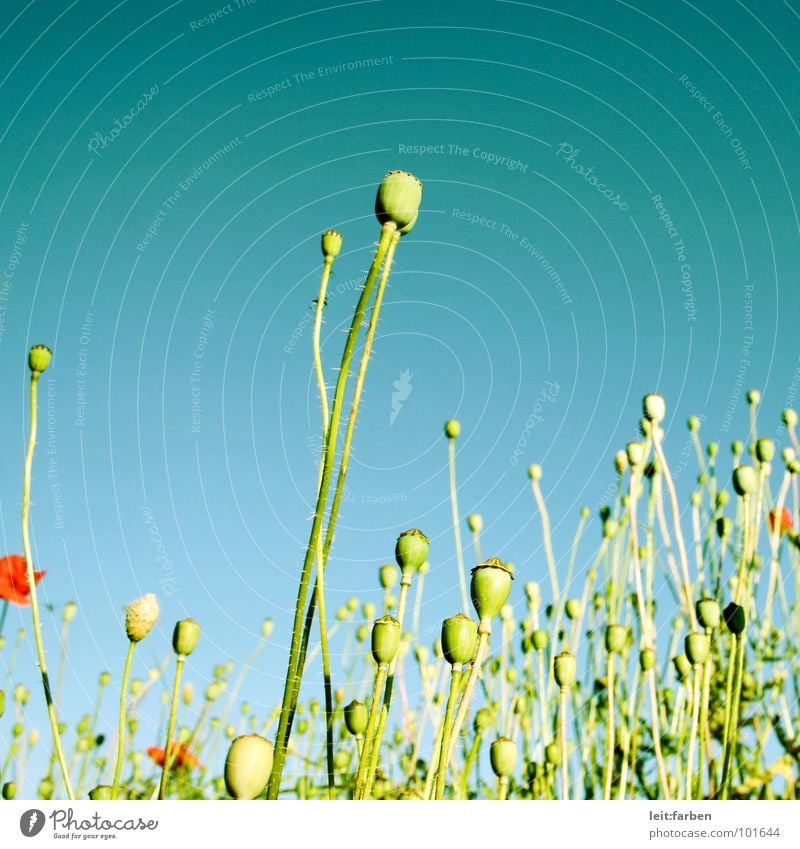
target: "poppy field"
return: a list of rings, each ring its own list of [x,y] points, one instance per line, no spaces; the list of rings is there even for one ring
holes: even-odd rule
[[[781,450],[761,430],[760,393],[748,391],[749,431],[729,445],[707,440],[698,417],[687,422],[695,463],[692,491],[678,491],[665,432],[670,416],[668,400],[655,392],[644,395],[637,437],[606,459],[613,495],[596,516],[587,506],[576,514],[571,548],[562,559],[554,550],[546,496],[548,469],[534,463],[527,470],[542,556],[537,575],[516,568],[500,551],[483,550],[483,516],[459,508],[456,466],[462,424],[443,411],[443,452],[447,450],[456,574],[452,575],[451,616],[436,624],[435,640],[420,620],[432,529],[401,528],[385,543],[395,562],[375,563],[374,593],[331,610],[326,604],[325,571],[332,548],[383,301],[396,258],[424,222],[421,181],[407,171],[390,171],[376,189],[377,244],[337,363],[324,362],[320,340],[331,274],[344,240],[336,230],[322,233],[322,265],[308,355],[317,385],[321,445],[315,502],[306,549],[298,554],[296,596],[280,700],[267,715],[256,715],[246,699],[248,670],[275,632],[269,618],[244,665],[221,660],[201,689],[184,680],[185,662],[215,625],[188,618],[174,623],[172,646],[159,647],[166,660],[144,679],[131,676],[139,644],[153,640],[161,612],[156,592],[128,602],[118,636],[119,666],[111,671],[98,670],[95,701],[77,718],[61,713],[69,630],[81,601],[63,600],[59,645],[44,646],[38,588],[60,564],[34,564],[30,536],[37,456],[38,387],[54,353],[41,343],[29,351],[28,440],[23,447],[20,551],[0,557],[0,782],[3,799],[205,799],[506,800],[601,799],[606,800],[795,799],[800,788],[800,512],[798,414],[790,408],[780,414],[791,444]],[[161,720],[155,740],[139,726],[144,704],[155,704]],[[31,612],[26,627],[14,635],[4,627],[10,605]],[[46,706],[47,727],[34,727],[25,708],[35,699]],[[35,645],[37,666],[25,668],[18,655],[26,640]],[[111,734],[98,726],[111,705],[118,720]],[[346,649],[333,653],[329,643],[344,631]]]

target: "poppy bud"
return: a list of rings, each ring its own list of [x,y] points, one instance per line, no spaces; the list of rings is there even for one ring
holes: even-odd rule
[[[205,696],[206,701],[211,702],[215,701],[224,691],[224,687],[219,681],[213,681],[206,687]]]
[[[195,649],[200,637],[201,629],[198,623],[194,620],[190,618],[177,622],[173,634],[173,648],[177,655],[189,656]]]
[[[270,618],[265,618],[262,622],[261,631],[262,639],[267,640],[271,635],[274,629],[274,621]]]
[[[794,409],[788,408],[783,411],[782,418],[784,425],[790,428],[796,428],[798,421],[798,417],[797,413]]]
[[[543,475],[543,470],[541,465],[537,464],[531,464],[528,469],[528,475],[531,481],[537,482],[540,481]]]
[[[651,421],[657,424],[664,420],[666,413],[666,407],[664,397],[656,393],[652,393],[645,396],[643,400],[643,411],[646,418]]]
[[[696,604],[696,611],[698,620],[702,627],[711,629],[715,628],[719,625],[721,618],[721,611],[719,603],[715,599],[707,598],[702,598]]]
[[[89,791],[89,799],[93,801],[111,801],[113,798],[113,787],[106,785],[98,785]]]
[[[368,722],[368,710],[365,704],[357,700],[354,700],[344,707],[344,718],[347,729],[351,735],[357,736],[365,732]]]
[[[265,789],[272,770],[273,758],[273,744],[256,733],[238,737],[232,742],[226,758],[224,774],[226,787],[230,796],[240,800],[253,800],[260,796]]]
[[[730,498],[729,493],[725,490],[720,490],[716,495],[715,500],[715,504],[717,508],[724,508],[729,502]]]
[[[685,637],[685,652],[689,662],[693,665],[703,664],[708,657],[710,648],[708,636],[704,633],[698,632],[692,632]]]
[[[741,634],[744,630],[746,626],[746,614],[744,608],[732,601],[723,611],[724,620],[727,627],[730,632],[735,635]]]
[[[444,432],[447,438],[452,440],[457,439],[460,435],[461,430],[460,421],[453,419],[445,421],[444,428]]]
[[[330,229],[323,232],[321,240],[322,252],[325,258],[335,259],[339,254],[342,246],[343,238],[338,231]]]
[[[544,629],[541,628],[534,631],[532,635],[532,640],[533,646],[537,651],[541,651],[545,649],[549,643],[549,633]]]
[[[738,495],[742,497],[756,491],[758,484],[758,479],[756,471],[752,466],[746,465],[742,465],[735,468],[733,474],[733,482],[734,488]]]
[[[718,537],[722,539],[727,538],[730,534],[733,528],[733,523],[731,519],[727,517],[719,517],[716,521],[716,529]]]
[[[402,533],[398,538],[395,551],[396,560],[404,575],[414,574],[427,558],[429,550],[429,539],[420,530],[413,528]]]
[[[472,513],[468,515],[467,520],[468,529],[473,533],[480,533],[483,528],[483,519],[481,515],[477,513]]]
[[[14,799],[16,795],[16,783],[12,781],[4,783],[2,787],[2,798],[9,801]]]
[[[619,449],[614,456],[614,465],[618,474],[622,475],[627,469],[629,464],[627,455],[625,451]]]
[[[611,624],[607,626],[605,633],[605,645],[607,653],[620,653],[624,650],[627,640],[628,633],[626,627],[616,624]]]
[[[137,642],[144,639],[157,622],[160,611],[156,596],[152,593],[148,593],[127,606],[125,622],[127,636],[131,642]]]
[[[391,616],[385,616],[375,621],[372,631],[372,655],[377,665],[387,665],[391,663],[397,654],[400,645],[401,629],[399,621]]]
[[[682,681],[687,679],[691,673],[691,664],[686,654],[680,654],[673,658],[673,664],[678,675]]]
[[[691,433],[697,433],[700,428],[700,419],[696,416],[690,416],[687,421],[687,425],[688,429]]]
[[[561,749],[558,743],[552,741],[545,749],[546,760],[551,766],[558,767],[561,763]]]
[[[644,451],[644,444],[637,441],[632,441],[627,444],[626,449],[629,464],[635,468],[639,467],[643,464],[645,456]]]
[[[34,345],[29,352],[29,367],[32,373],[37,374],[43,373],[48,367],[52,358],[52,352],[46,345]]]
[[[462,665],[470,663],[475,655],[477,640],[477,623],[465,614],[461,613],[443,620],[441,636],[442,649],[445,660],[452,665]]]
[[[487,730],[492,725],[493,717],[491,710],[485,707],[481,707],[476,713],[473,722],[474,731],[479,734]]]
[[[492,769],[498,778],[510,776],[513,773],[516,761],[517,751],[517,746],[512,740],[506,737],[500,737],[491,744],[490,751],[490,760]]]
[[[565,651],[556,656],[554,662],[554,677],[559,687],[564,688],[572,686],[576,678],[576,657],[571,653]]]
[[[351,752],[347,749],[338,749],[334,758],[334,766],[337,771],[341,772],[345,772],[349,767],[351,759]]]
[[[397,570],[394,564],[388,563],[381,566],[379,572],[379,578],[382,589],[391,589],[397,584]]]
[[[760,463],[771,463],[775,455],[775,445],[772,439],[768,437],[761,437],[756,442],[755,449],[756,457]]]
[[[394,223],[399,230],[414,222],[418,214],[422,196],[422,183],[413,175],[403,171],[397,170],[387,173],[381,183],[377,193],[375,209],[377,217],[381,224]]]
[[[755,389],[752,389],[747,392],[747,400],[748,404],[752,406],[756,406],[760,403],[761,399],[761,392]]]
[[[513,576],[513,570],[506,565],[497,557],[493,557],[473,568],[470,588],[471,598],[479,617],[482,622],[489,622],[496,617],[507,601],[510,593]]]
[[[77,614],[78,610],[78,605],[74,602],[68,602],[65,606],[63,612],[63,619],[64,623],[68,623],[72,622],[75,618]]]
[[[618,531],[619,527],[619,524],[617,520],[612,518],[608,518],[603,521],[602,531],[604,539],[613,539]]]
[[[644,673],[648,672],[654,668],[656,661],[656,652],[651,648],[645,648],[640,651],[639,660],[640,668]]]
[[[573,599],[568,599],[565,604],[565,611],[568,618],[574,621],[580,616],[581,610],[581,603],[579,599]]]
[[[537,608],[541,600],[541,592],[538,583],[534,581],[527,581],[524,585],[524,590],[530,604]]]
[[[365,624],[361,624],[356,630],[356,638],[359,643],[364,642],[369,635],[370,631],[369,626]]]

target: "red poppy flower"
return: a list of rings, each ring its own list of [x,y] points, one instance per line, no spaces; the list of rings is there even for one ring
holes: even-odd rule
[[[783,507],[780,516],[780,533],[783,534],[793,529],[793,525],[791,513],[787,507]],[[772,509],[768,515],[768,522],[771,532],[774,532],[777,518],[777,509]]]
[[[200,766],[200,763],[196,756],[189,751],[186,744],[180,744],[174,740],[171,746],[172,768],[179,768],[185,767],[190,768],[196,768]],[[160,747],[148,747],[147,753],[157,765],[163,767],[165,756],[165,750]]]
[[[22,555],[14,554],[0,558],[0,598],[22,606],[29,605],[30,586],[27,577],[27,564],[25,559]],[[42,571],[34,571],[35,584],[38,584],[46,573]]]

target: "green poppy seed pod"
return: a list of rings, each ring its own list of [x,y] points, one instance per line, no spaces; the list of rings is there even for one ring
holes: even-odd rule
[[[639,422],[639,429],[640,435],[646,438],[650,436],[653,432],[653,428],[655,427],[654,423],[645,417],[642,417]]]
[[[362,606],[362,610],[363,616],[366,620],[370,620],[375,618],[376,613],[377,609],[376,605],[372,602],[365,602]]]
[[[490,760],[492,769],[498,778],[505,777],[509,777],[513,772],[515,767],[517,754],[517,747],[512,739],[505,737],[500,737],[491,744],[490,751]]]
[[[791,428],[796,428],[798,421],[798,414],[794,409],[788,408],[782,412],[782,421],[785,426]]]
[[[358,597],[352,596],[347,598],[346,605],[348,612],[353,613],[358,609],[359,604]]]
[[[571,653],[566,651],[557,655],[554,660],[554,677],[559,687],[564,688],[570,687],[575,683],[576,677],[576,657]]]
[[[676,671],[681,680],[684,681],[690,676],[692,666],[686,654],[679,654],[673,658],[673,663]]]
[[[177,655],[188,656],[194,651],[198,643],[201,633],[201,629],[199,625],[195,620],[189,618],[176,623],[173,634],[173,649]]]
[[[71,601],[67,603],[64,607],[63,614],[63,622],[68,623],[72,622],[75,618],[78,611],[78,607],[77,603]]]
[[[462,613],[443,620],[441,638],[443,656],[450,665],[464,665],[470,663],[475,655],[478,625],[474,620]]]
[[[421,645],[417,645],[414,649],[415,658],[420,666],[424,665],[427,661],[429,657],[429,651],[427,646]]]
[[[614,466],[618,474],[622,475],[627,469],[629,464],[627,455],[625,451],[619,449],[614,456]]]
[[[40,799],[47,801],[51,800],[55,788],[52,779],[48,777],[44,777],[39,783],[38,788],[38,794]]]
[[[342,245],[343,239],[342,235],[336,230],[329,229],[323,232],[321,239],[321,244],[323,256],[327,259],[334,259],[339,255]]]
[[[481,734],[488,730],[493,721],[493,715],[491,710],[486,707],[481,707],[476,713],[473,722],[473,727],[476,734]]]
[[[42,374],[48,367],[52,359],[52,351],[46,345],[35,345],[30,349],[28,363],[31,372],[35,374]]]
[[[148,593],[128,605],[126,609],[125,624],[127,636],[131,642],[138,642],[144,639],[157,622],[160,612],[157,597],[152,593]]]
[[[422,184],[418,178],[407,172],[396,170],[386,174],[378,189],[375,207],[376,215],[381,224],[394,223],[399,230],[414,222],[418,214],[422,196]]]
[[[690,497],[690,503],[692,507],[698,508],[702,505],[702,494],[698,491],[694,491]]]
[[[481,622],[491,622],[499,613],[509,598],[513,576],[513,569],[496,557],[493,557],[473,568],[470,589],[471,599]]]
[[[718,454],[719,448],[719,444],[716,442],[711,442],[706,446],[706,450],[709,458],[714,459]]]
[[[561,762],[561,749],[559,744],[554,741],[547,745],[545,749],[546,760],[548,764],[554,767],[560,766]]]
[[[708,636],[704,633],[700,632],[692,632],[686,636],[684,644],[686,656],[692,665],[704,664],[708,657],[710,648],[710,644]]]
[[[651,393],[643,397],[643,409],[644,415],[648,420],[656,423],[660,423],[664,420],[666,413],[666,406],[664,398],[659,394],[655,393]]]
[[[605,645],[607,653],[621,653],[625,648],[627,642],[628,632],[624,626],[617,624],[611,624],[606,627],[605,636]]]
[[[608,518],[603,521],[602,530],[604,539],[613,539],[616,535],[619,529],[619,524],[617,520],[612,518]]]
[[[14,699],[19,705],[23,706],[28,703],[30,696],[30,692],[26,686],[20,683],[15,686],[14,691]]]
[[[687,423],[688,430],[692,433],[696,433],[699,431],[701,422],[699,418],[693,415],[688,418]]]
[[[768,437],[761,437],[756,441],[755,448],[756,459],[761,463],[771,463],[775,455],[775,445],[772,439]]]
[[[543,474],[543,470],[541,464],[531,464],[528,469],[528,475],[530,480],[536,482],[541,481]]]
[[[193,700],[194,696],[194,686],[191,682],[187,682],[184,686],[182,696],[182,698],[184,705],[189,706]]]
[[[339,772],[345,772],[349,767],[351,760],[351,752],[347,749],[340,749],[335,753],[334,760],[334,767]]]
[[[532,640],[533,646],[538,652],[543,650],[549,645],[549,633],[544,629],[535,629],[532,635]]]
[[[357,627],[356,633],[356,637],[359,643],[365,642],[370,633],[369,625],[363,624]]]
[[[345,621],[348,617],[348,611],[346,607],[342,606],[343,607],[338,608],[336,612],[336,617],[337,621],[341,622]]]
[[[206,687],[205,696],[206,701],[211,702],[215,701],[223,693],[224,689],[221,683],[217,681],[213,681]]]
[[[16,795],[16,783],[12,781],[4,783],[2,787],[2,799],[9,801],[14,799]]]
[[[525,594],[531,606],[536,607],[540,604],[541,598],[541,591],[538,583],[534,581],[527,581],[524,585]]]
[[[716,521],[716,529],[718,537],[722,539],[729,537],[733,528],[733,521],[728,517],[719,517]]]
[[[756,471],[752,466],[746,465],[740,465],[734,469],[732,478],[735,491],[741,498],[756,491],[758,484],[758,477]]]
[[[747,401],[750,406],[756,406],[760,403],[761,399],[761,392],[755,389],[752,389],[747,392]]]
[[[467,526],[471,533],[480,533],[483,528],[483,519],[481,515],[477,513],[472,513],[467,516]]]
[[[386,563],[381,566],[379,572],[379,579],[382,589],[391,589],[396,585],[398,576],[397,569],[394,564]]]
[[[354,700],[344,707],[344,718],[347,729],[351,735],[357,736],[365,732],[368,722],[368,709],[365,704],[357,700]]]
[[[297,723],[297,732],[300,737],[303,737],[307,733],[309,725],[308,720],[304,719],[300,719]]]
[[[429,540],[427,536],[415,527],[404,532],[398,537],[395,550],[396,560],[401,569],[403,575],[410,575],[417,571],[427,558],[429,550]]]
[[[787,467],[794,461],[797,459],[797,454],[793,447],[787,446],[782,449],[781,454],[782,460]]]
[[[229,748],[225,764],[224,775],[227,791],[232,798],[239,800],[253,800],[260,796],[265,789],[272,770],[273,758],[273,744],[260,735],[250,734],[235,738]]]
[[[89,791],[89,799],[93,801],[111,801],[113,798],[113,787],[106,785],[98,785]]]
[[[376,664],[381,665],[388,665],[393,661],[397,654],[400,645],[401,629],[399,621],[391,616],[385,616],[375,621],[372,631],[372,654]]]
[[[696,606],[696,612],[698,621],[703,628],[712,629],[716,628],[720,624],[721,618],[721,609],[719,604],[715,599],[709,598],[704,598],[697,601]]]
[[[565,610],[567,618],[573,621],[579,618],[581,611],[581,600],[574,598],[567,600],[565,604]]]
[[[650,671],[655,667],[656,659],[656,652],[651,648],[643,648],[640,653],[639,658],[640,669],[645,673]]]
[[[727,490],[721,490],[716,494],[715,499],[715,504],[717,508],[724,508],[729,502],[730,496]]]
[[[626,449],[629,464],[635,468],[643,466],[645,455],[644,443],[637,441],[632,441],[627,444]]]
[[[263,640],[267,640],[273,632],[274,628],[274,621],[270,618],[266,618],[262,621],[261,630],[261,635]]]
[[[732,601],[723,611],[723,615],[726,626],[731,633],[738,636],[745,630],[746,624],[746,614],[744,608]]]
[[[447,438],[452,440],[457,439],[460,435],[461,429],[459,421],[454,419],[445,420],[444,428],[444,432]]]

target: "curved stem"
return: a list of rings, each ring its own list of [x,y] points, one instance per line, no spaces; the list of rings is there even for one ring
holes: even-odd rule
[[[388,673],[388,665],[382,663],[377,670],[374,684],[373,693],[363,747],[355,781],[353,799],[362,799],[368,765],[371,757],[371,752],[376,740],[379,718],[381,711],[381,696]]]
[[[687,755],[685,785],[685,799],[690,802],[694,796],[692,784],[695,748],[698,732],[701,692],[701,679],[703,675],[703,664],[695,664],[693,672],[692,712],[690,735]]]
[[[615,740],[615,715],[614,692],[614,653],[609,651],[607,661],[607,707],[608,713],[606,747],[606,767],[603,800],[611,800],[611,795],[614,762]]]
[[[267,799],[277,799],[303,671],[299,665],[303,623],[309,589],[310,577],[317,551],[333,469],[340,420],[349,374],[349,370],[359,330],[381,266],[396,228],[389,223],[383,227],[377,249],[354,314],[342,357],[340,370],[335,391],[329,431],[323,458],[323,472],[320,484],[312,527],[301,573],[294,618],[290,651],[275,747],[274,761],[267,792]],[[332,536],[331,523],[328,530]]]
[[[723,765],[721,796],[726,801],[729,797],[733,758],[738,742],[739,709],[743,672],[745,649],[745,635],[743,631],[737,638],[736,672],[733,686],[732,703],[725,747],[725,753]]]
[[[177,659],[168,724],[164,758],[158,796],[159,801],[165,798],[167,779],[173,760],[172,754],[173,748],[177,749],[174,756],[178,756],[177,747],[173,745],[173,741],[175,730],[180,683],[185,660],[185,655],[178,655]]]
[[[455,457],[455,439],[448,437],[449,480],[451,508],[456,549],[457,564],[459,576],[459,583],[463,607],[465,615],[469,615],[469,607],[463,559],[462,544],[457,496]]]
[[[25,456],[21,520],[24,555],[26,562],[26,576],[28,584],[37,654],[54,746],[68,797],[71,801],[75,798],[61,741],[56,713],[51,691],[43,643],[34,569],[31,553],[29,530],[30,496],[31,488],[32,466],[36,442],[37,426],[37,393],[40,372],[32,372],[30,384],[30,423],[29,438]]]
[[[116,799],[118,791],[124,757],[125,742],[127,734],[126,728],[127,720],[126,716],[127,710],[127,697],[130,673],[136,642],[131,640],[129,644],[124,667],[121,685],[119,719],[119,724],[117,740],[117,748],[112,789],[112,799]]]
[[[567,707],[567,703],[569,691],[567,687],[561,687],[559,694],[559,735],[561,758],[561,796],[562,800],[569,800],[569,776],[567,742],[567,724],[566,719]]]
[[[463,672],[463,667],[459,664],[453,665],[450,686],[443,725],[441,748],[436,781],[435,799],[443,799],[445,790],[449,747],[456,702]]]

